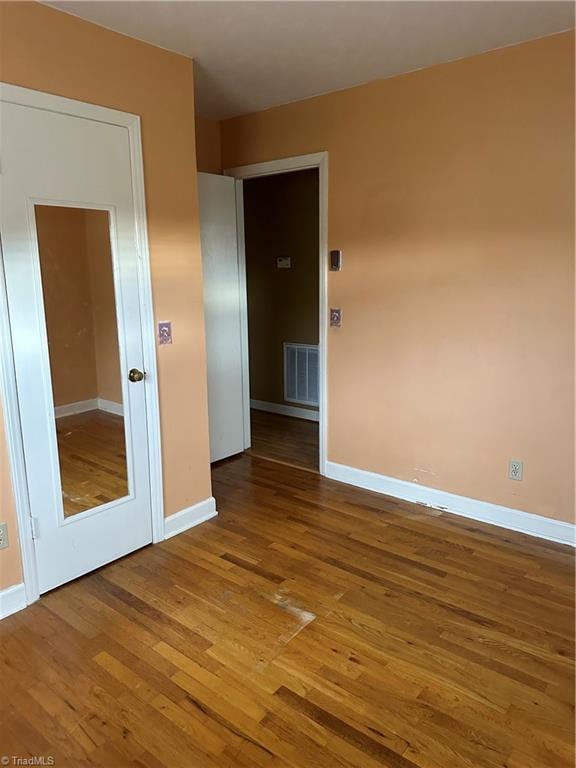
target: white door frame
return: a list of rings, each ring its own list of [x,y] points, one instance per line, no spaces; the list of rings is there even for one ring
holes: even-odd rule
[[[249,353],[248,318],[245,249],[245,232],[244,217],[243,184],[241,179],[235,179],[236,218],[238,261],[239,293],[240,297],[240,322],[242,373],[243,423],[244,435],[244,451],[251,447],[250,396]]]
[[[240,180],[316,168],[319,172],[319,381],[319,471],[321,475],[326,475],[327,449],[327,352],[328,306],[327,276],[328,264],[328,243],[327,239],[328,221],[328,151],[285,158],[266,162],[225,169],[223,174]],[[242,238],[239,231],[239,262],[241,274],[245,271],[244,233],[242,228]],[[243,369],[248,370],[248,344],[243,345]],[[249,390],[244,387],[245,411],[249,412]],[[247,308],[241,308],[247,323]]]
[[[128,132],[136,231],[136,245],[138,252],[138,277],[143,354],[146,377],[145,391],[153,542],[164,541],[163,485],[155,330],[153,310],[140,125],[139,116],[87,103],[0,82],[0,107],[5,102],[92,120],[126,128]],[[14,340],[10,326],[3,258],[0,258],[0,346],[3,351],[0,361],[0,390],[4,411],[7,444],[16,508],[26,602],[30,604],[39,598],[38,576],[28,492],[24,451],[20,422],[18,396],[12,351]]]

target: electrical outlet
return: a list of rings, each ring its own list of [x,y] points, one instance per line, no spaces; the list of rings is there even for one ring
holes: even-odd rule
[[[9,544],[8,539],[7,523],[3,521],[0,525],[0,549],[7,548]]]
[[[510,459],[509,464],[509,470],[508,475],[509,479],[519,481],[523,480],[523,461],[516,459]]]

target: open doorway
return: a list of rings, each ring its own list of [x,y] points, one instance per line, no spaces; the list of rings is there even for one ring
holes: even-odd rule
[[[251,178],[244,181],[243,188],[250,397],[251,455],[319,471],[319,407],[320,393],[319,348],[320,277],[319,262],[319,168],[306,169]]]
[[[213,463],[251,449],[253,455],[298,466],[325,474],[327,421],[326,412],[327,260],[327,153],[323,152],[227,169],[223,175],[198,173],[202,253],[210,444],[210,458]]]

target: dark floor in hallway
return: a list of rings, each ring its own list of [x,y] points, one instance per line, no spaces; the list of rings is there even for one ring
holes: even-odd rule
[[[249,452],[252,456],[264,458],[298,467],[317,471],[319,466],[319,426],[317,422],[270,413],[251,409],[251,426],[252,446]]]

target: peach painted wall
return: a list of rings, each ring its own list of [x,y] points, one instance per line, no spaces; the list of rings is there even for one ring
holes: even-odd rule
[[[174,344],[158,349],[160,404],[164,474],[165,511],[168,516],[211,495],[210,479],[201,266],[197,198],[192,61],[97,26],[35,2],[0,3],[0,76],[3,81],[141,115],[148,224],[155,317],[173,322]],[[0,465],[5,459],[5,442],[0,440]],[[8,556],[5,549],[0,554],[2,561]],[[15,531],[11,531],[12,543],[16,538]]]
[[[196,148],[197,164],[197,170],[202,172],[218,174],[222,173],[221,156],[221,123],[218,121],[196,116],[195,121]]]
[[[86,248],[85,218],[83,209],[40,205],[35,207],[36,228],[38,239],[44,303],[54,404],[57,406],[95,398],[98,394],[90,273]]]
[[[2,409],[2,404],[0,401],[0,520],[7,523],[9,543],[9,547],[0,551],[0,589],[22,582],[22,575],[15,506],[13,498],[9,464],[7,453],[5,449],[4,415]]]
[[[54,403],[58,406],[96,398],[122,403],[122,395],[117,326],[108,212],[56,206],[36,206],[36,219]]]
[[[85,229],[85,244],[90,276],[94,337],[94,352],[96,369],[98,397],[117,403],[123,402],[118,339],[118,329],[114,288],[113,266],[110,239],[108,214],[104,211],[84,211]]]
[[[566,33],[223,122],[222,129],[223,168],[325,150],[329,151],[329,247],[344,249],[344,271],[329,274],[329,305],[344,308],[344,327],[329,331],[328,367],[329,413],[328,457],[332,461],[561,520],[574,519],[574,35]],[[524,460],[524,481],[507,480],[509,457]]]

